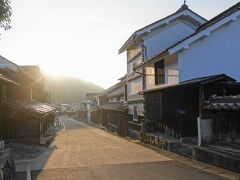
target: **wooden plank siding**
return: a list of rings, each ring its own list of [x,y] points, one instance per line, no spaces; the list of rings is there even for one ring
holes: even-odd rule
[[[197,136],[197,128],[198,106],[198,98],[199,96],[197,88],[191,88],[185,89],[171,89],[166,91],[147,93],[145,95],[146,120],[150,121],[152,130],[159,131],[168,135],[178,138],[184,137]]]
[[[35,143],[39,143],[40,137],[45,134],[49,127],[54,122],[55,118],[55,114],[49,114],[43,117],[41,117],[33,116],[32,114],[20,111],[7,107],[3,106],[3,130],[2,134],[4,139],[8,140],[20,138],[26,138]]]

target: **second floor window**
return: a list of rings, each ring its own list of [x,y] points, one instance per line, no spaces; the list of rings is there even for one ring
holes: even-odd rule
[[[157,85],[166,83],[165,82],[165,73],[164,64],[164,60],[160,60],[162,61],[159,61],[154,64],[155,70],[155,84]]]

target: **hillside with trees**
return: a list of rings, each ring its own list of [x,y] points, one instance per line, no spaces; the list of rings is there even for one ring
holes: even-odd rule
[[[104,90],[102,87],[97,85],[77,78],[66,76],[61,76],[57,77],[49,75],[45,75],[45,84],[46,90],[50,92],[50,99],[52,103],[58,103],[56,104],[63,103],[70,103],[74,101],[78,101],[84,97],[86,93],[96,93],[100,92]]]

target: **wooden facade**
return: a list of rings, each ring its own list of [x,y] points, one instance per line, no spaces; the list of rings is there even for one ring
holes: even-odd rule
[[[240,116],[240,112],[228,112],[218,111],[216,112],[211,112],[211,117],[213,120],[213,125],[214,141],[221,141],[223,142],[236,144],[240,145],[240,120],[239,122]]]
[[[48,101],[48,93],[44,91],[44,83],[42,74],[41,74],[39,66],[20,66],[6,59],[7,58],[0,57],[0,62],[2,65],[0,69],[0,74],[11,80],[16,85],[5,85],[4,88],[1,84],[1,115],[0,121],[1,126],[0,130],[1,134],[1,138],[7,139],[26,138],[30,138],[34,142],[39,143],[40,137],[45,134],[48,128],[52,123],[55,119],[55,107],[45,103],[43,103]]]
[[[240,116],[240,83],[233,83],[229,84],[228,82],[227,86],[220,84],[217,88],[223,91],[223,93],[219,95],[220,94],[216,94],[205,102],[203,106],[204,112],[204,116],[205,116],[212,119],[213,120],[212,124],[214,137],[213,138],[214,141],[222,141],[227,143],[240,144],[240,120],[239,122]]]
[[[170,89],[166,89],[159,91],[148,93],[145,94],[146,121],[150,123],[150,130],[159,131],[161,132],[177,138],[186,137],[197,136],[197,118],[199,115],[199,93],[198,88],[172,88]]]
[[[18,101],[7,100],[5,99],[2,104],[3,104],[3,115],[2,113],[3,121],[2,119],[3,125],[3,132],[2,132],[4,139],[8,140],[15,139],[27,139],[32,142],[39,143],[40,137],[44,135],[47,131],[50,125],[52,125],[55,119],[55,108],[49,105],[33,102],[30,104],[25,102],[25,103]]]
[[[179,139],[183,137],[198,137],[198,127],[197,122],[198,118],[203,119],[207,119],[213,117],[211,113],[205,107],[204,105],[207,100],[214,95],[224,96],[235,95],[240,95],[240,86],[238,85],[234,86],[230,85],[235,83],[235,80],[225,75],[215,75],[217,76],[212,76],[194,79],[192,80],[186,81],[177,85],[151,90],[143,92],[144,96],[145,110],[145,131],[159,131],[170,136],[174,137]],[[235,123],[236,129],[238,129],[238,124],[236,121],[237,118],[236,113],[230,113]],[[220,121],[215,120],[214,123],[213,128],[216,129]],[[227,130],[228,126],[224,127],[222,123],[222,128]],[[219,117],[215,116],[215,119],[220,119]],[[214,136],[218,136],[217,132]],[[229,123],[232,121],[228,121],[228,125]]]

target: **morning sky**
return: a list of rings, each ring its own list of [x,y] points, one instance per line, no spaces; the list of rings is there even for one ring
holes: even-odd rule
[[[126,73],[126,54],[118,55],[118,50],[131,34],[136,30],[144,26],[168,15],[174,12],[183,4],[183,0],[11,0],[13,12],[12,21],[12,29],[6,32],[2,32],[0,43],[0,54],[12,61],[20,65],[35,65],[39,64],[43,70],[53,74],[64,74],[76,77],[96,83],[106,88],[117,82],[117,79]],[[191,9],[208,19],[209,19],[238,2],[238,0],[188,0],[187,3]]]

